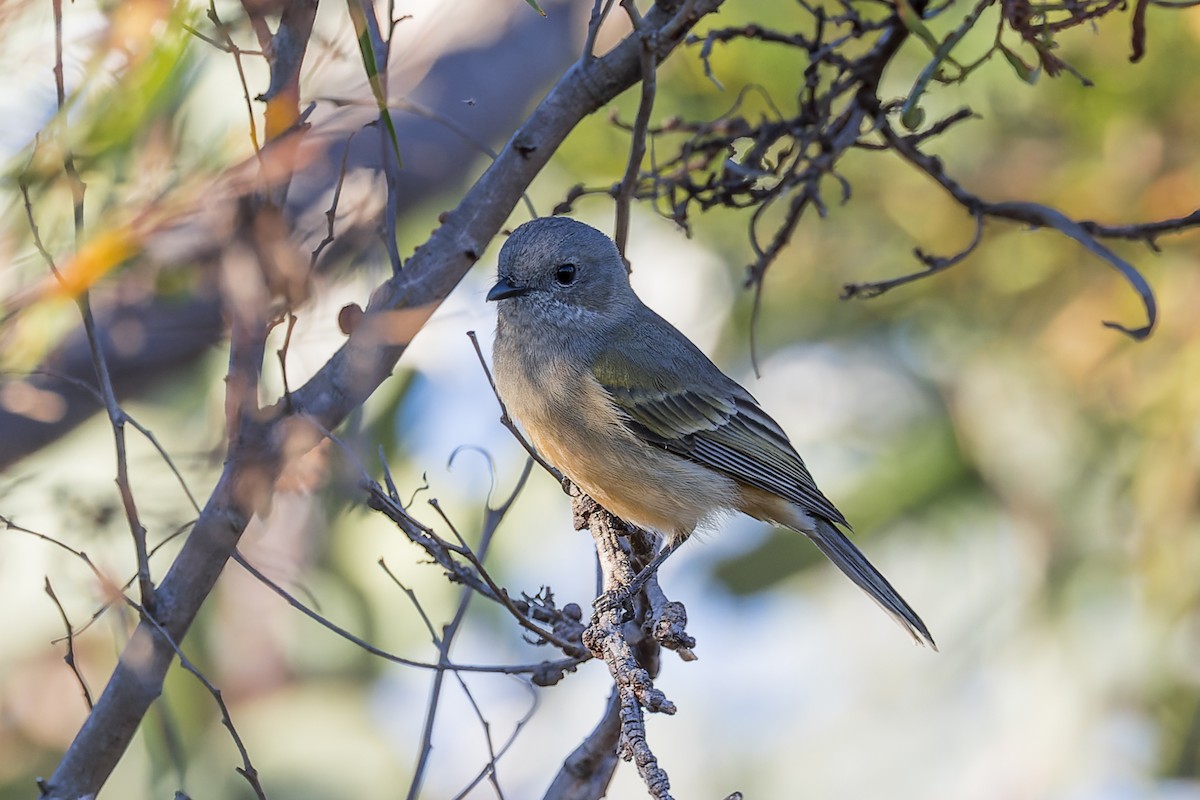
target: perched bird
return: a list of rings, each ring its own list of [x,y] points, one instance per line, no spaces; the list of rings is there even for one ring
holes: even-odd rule
[[[640,301],[631,287],[626,268],[612,240],[598,230],[569,218],[555,217],[528,221],[513,232],[499,254],[498,279],[486,298],[498,303],[498,324],[494,348],[495,381],[500,398],[540,453],[604,508],[627,522],[664,534],[663,558],[712,517],[733,509],[801,532],[917,640],[937,647],[920,617],[836,526],[850,527],[841,512],[823,495],[782,429],[742,386],[721,372],[688,338]]]

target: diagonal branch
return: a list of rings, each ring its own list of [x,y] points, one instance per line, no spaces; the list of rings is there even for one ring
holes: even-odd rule
[[[608,700],[604,714],[594,730],[585,739],[565,760],[554,780],[542,800],[590,800],[604,796],[618,763],[617,747],[621,733],[620,702],[615,688]]]

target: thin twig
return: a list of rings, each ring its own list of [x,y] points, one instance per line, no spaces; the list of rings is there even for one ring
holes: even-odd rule
[[[288,378],[287,365],[287,359],[295,327],[299,318],[289,309],[285,314],[286,326],[284,340],[276,354],[279,364],[282,383],[283,402],[290,410],[291,391]]]
[[[80,635],[86,631],[104,615],[113,605],[116,601],[116,596],[110,591],[107,598],[99,607],[94,610],[87,621],[76,629],[75,634]],[[153,558],[157,551],[175,538],[181,535],[194,525],[194,520],[179,526],[161,541],[149,550],[149,557]],[[117,588],[119,595],[123,597],[125,593],[137,580],[136,572]],[[110,585],[117,586],[106,577],[104,581],[105,586]],[[60,640],[54,640],[56,644]]]
[[[116,482],[135,549],[141,604],[153,614],[155,607],[155,594],[149,568],[145,529],[141,522],[129,477],[124,426],[126,417],[116,398],[106,357],[86,289],[73,296],[82,318],[92,362],[113,434],[116,462]],[[64,149],[63,164],[73,196],[75,248],[78,253],[84,240],[84,200],[86,188],[75,167],[72,152],[69,147]],[[60,114],[64,112],[65,104],[62,52],[62,0],[52,0],[55,28],[55,64],[54,71],[57,103]],[[48,260],[54,277],[65,290],[68,286],[44,246],[39,244],[39,249]],[[32,209],[27,189],[22,187],[27,215],[36,234]]]
[[[54,258],[45,245],[40,235],[40,229],[36,222],[31,199],[27,177],[23,174],[18,177],[18,187],[23,199],[23,205],[26,215],[27,224],[35,248],[41,256],[56,279],[61,283],[63,279]],[[103,402],[97,392],[96,397]]]
[[[430,690],[418,753],[417,762],[407,795],[407,800],[416,800],[420,793],[429,759],[433,749],[432,737],[446,672],[449,666],[449,649],[461,623],[473,592],[465,586],[461,592],[460,601],[454,619],[443,628],[443,633],[440,637],[413,590],[402,583],[381,558],[379,564],[384,571],[409,599],[424,623],[439,654],[439,658]],[[496,755],[490,732],[490,726],[462,676],[455,672],[458,682],[482,727],[492,769],[490,773],[498,794],[502,796],[494,772]]]
[[[525,726],[532,718],[538,707],[538,695],[533,685],[527,682],[522,684],[529,690],[531,702],[529,708],[523,716],[517,720],[508,738],[495,753],[495,762],[502,758],[515,742],[518,736]],[[494,761],[484,766],[468,784],[450,800],[463,800],[483,779],[494,776]]]
[[[633,0],[621,0],[621,5],[625,10],[642,45],[640,98],[631,139],[627,167],[616,194],[616,217],[614,227],[614,240],[628,269],[629,263],[626,252],[630,220],[630,208],[638,182],[641,164],[645,156],[647,132],[656,94],[656,50],[653,31],[645,26]]]
[[[479,343],[475,331],[468,331],[467,336],[471,341],[479,361],[500,408],[501,412],[500,422],[509,431],[531,458],[553,477],[560,485],[564,484],[566,478],[557,468],[545,461],[532,445],[525,439],[514,421],[510,416],[504,403],[499,394],[493,377]]]
[[[911,138],[899,135],[886,120],[880,119],[878,130],[892,149],[935,181],[957,202],[973,214],[1006,219],[1056,230],[1079,243],[1094,255],[1105,261],[1118,271],[1138,294],[1146,311],[1147,321],[1144,326],[1133,328],[1111,321],[1103,321],[1105,326],[1122,332],[1135,339],[1145,339],[1151,332],[1157,320],[1157,305],[1152,288],[1138,269],[1104,245],[1087,229],[1058,210],[1041,204],[1029,202],[987,202],[967,190],[944,171],[941,161],[920,151]]]
[[[144,437],[148,441],[171,471],[180,487],[186,496],[191,507],[198,513],[201,509],[195,497],[192,493],[184,477],[171,456],[152,431],[127,413],[123,412],[124,420]]]
[[[436,669],[438,665],[406,658],[384,650],[349,632],[303,603],[249,562],[240,551],[235,551],[231,558],[253,577],[284,600],[292,607],[338,636],[370,654],[401,665],[423,669]]]
[[[17,523],[8,517],[0,514],[0,524],[7,530],[25,534],[46,542],[69,553],[83,562],[98,580],[106,592],[116,589],[114,582],[98,568],[85,551],[77,549],[54,537],[26,527]]]
[[[1163,235],[1181,233],[1200,226],[1200,208],[1184,216],[1150,222],[1119,226],[1109,225],[1089,220],[1079,221],[1079,225],[1093,235],[1101,238],[1134,240],[1143,242],[1153,250],[1158,252],[1157,238]]]
[[[959,263],[976,250],[981,241],[984,227],[984,215],[978,212],[974,216],[976,225],[974,234],[970,242],[958,252],[946,257],[931,256],[918,248],[914,249],[914,255],[924,265],[924,269],[889,279],[880,281],[844,284],[841,299],[872,298],[898,287],[933,275],[946,270]]]
[[[173,641],[167,631],[154,618],[147,615],[144,610],[130,600],[126,599],[127,603],[139,613],[139,617],[156,629],[158,633],[169,641],[182,667],[196,678],[212,696],[220,711],[222,724],[229,732],[242,760],[242,765],[235,770],[247,781],[258,800],[268,800],[258,776],[258,771],[253,765],[248,751],[232,720],[229,710],[222,693],[184,653],[177,643]]]
[[[391,662],[406,666],[429,670],[439,669],[437,664],[406,658],[382,649],[353,634],[307,606],[249,562],[240,552],[236,551],[231,558],[257,580],[303,614],[340,637],[370,654]],[[447,667],[455,671],[520,675],[537,673],[549,669],[573,669],[579,662],[575,659],[563,659],[553,662],[542,662],[538,664],[506,665],[485,665],[451,664]]]
[[[182,666],[197,677],[213,695],[221,710],[224,724],[229,731],[243,759],[243,767],[238,770],[250,784],[259,800],[266,800],[247,752],[232,722],[220,693],[185,656],[160,624],[139,604],[130,598],[105,575],[99,570],[85,552],[76,549],[50,536],[14,523],[11,519],[0,515],[0,522],[6,529],[26,534],[47,542],[72,554],[85,563],[101,583],[107,593],[118,598],[127,606],[136,611],[141,621],[153,628],[170,642]],[[73,661],[73,633],[64,611],[47,578],[45,587],[47,593],[58,607],[67,627],[68,654],[71,659],[70,664],[80,683],[90,710],[94,709],[86,684]]]
[[[520,625],[532,633],[539,639],[554,645],[568,654],[578,653],[578,649],[576,645],[530,620],[527,614],[512,600],[507,591],[497,583],[482,563],[476,553],[462,542],[458,547],[448,546],[455,552],[465,558],[489,590],[484,595],[497,602],[508,611]],[[435,499],[429,503],[449,525],[449,520]],[[527,461],[524,475],[528,476],[529,466]],[[457,537],[459,533],[451,527]]]
[[[200,507],[181,472],[168,452],[151,429],[141,423],[127,412],[123,412],[126,423],[133,427],[148,441],[171,471],[193,509],[199,512]],[[22,376],[43,375],[70,385],[91,396],[99,406],[103,407],[105,401],[96,387],[73,376],[49,369],[36,369],[25,371],[0,372],[0,374],[8,374]],[[152,555],[157,546],[148,553]],[[34,236],[36,241],[37,237],[36,230]],[[27,205],[27,212],[31,211]]]
[[[409,599],[423,621],[438,651],[438,664],[434,665],[435,673],[429,692],[416,763],[406,796],[407,800],[416,800],[420,793],[429,759],[433,748],[432,739],[433,731],[445,676],[444,664],[448,661],[448,647],[445,643],[445,638],[439,636],[414,591],[401,582],[381,558],[378,563],[381,568]],[[460,599],[459,609],[465,607]],[[469,589],[465,595],[469,597]]]
[[[66,649],[64,661],[68,666],[79,684],[84,701],[89,711],[94,707],[90,689],[77,662],[74,644],[76,634],[62,604],[53,589],[50,579],[45,577],[44,590],[51,599],[58,610],[66,631],[65,637]]]
[[[230,30],[220,18],[215,5],[215,0],[210,0],[207,15],[217,31],[224,39],[223,45],[190,28],[186,29],[213,45],[228,52],[233,56],[241,87],[248,117],[249,131],[252,147],[257,154],[260,150],[260,146],[251,95],[245,73],[242,56],[247,55],[265,56],[263,51],[253,51],[240,49],[233,40]]]
[[[595,58],[595,45],[599,31],[615,4],[616,0],[594,0],[589,20],[587,34],[579,63],[585,64]]]
[[[339,438],[310,419],[311,424],[353,458],[360,472],[360,485],[367,494],[369,507],[382,513],[394,522],[411,541],[424,549],[440,565],[445,569],[450,580],[458,582],[504,607],[520,625],[536,635],[538,641],[550,643],[561,649],[570,657],[586,660],[587,654],[577,642],[578,618],[568,613],[569,607],[559,609],[531,604],[530,600],[515,601],[492,577],[435,500],[429,501],[458,539],[458,544],[452,544],[413,517],[401,500],[386,463],[381,456],[389,488],[385,490],[369,477],[352,452]],[[510,497],[498,507],[488,507],[485,516],[485,529],[493,530],[505,516],[531,474],[533,460],[527,460]],[[535,681],[540,682],[552,678],[553,672],[535,674]],[[551,622],[552,629],[548,630],[539,625],[536,621]],[[466,567],[454,559],[454,555],[460,556],[470,564]]]
[[[335,184],[330,206],[325,212],[326,222],[326,235],[312,251],[309,266],[310,271],[315,270],[319,258],[322,253],[335,239],[335,225],[336,215],[347,172],[347,166],[351,142],[358,131],[353,131],[347,138],[344,146],[337,180]]]
[[[414,592],[404,586],[381,561],[382,566],[395,583],[403,589],[420,614],[439,653],[437,670],[430,692],[417,763],[407,796],[409,800],[415,800],[420,791],[432,746],[432,734],[446,669],[450,662],[450,649],[461,626],[474,593],[469,587],[462,587],[456,612],[450,623],[445,626],[440,637],[425,613]],[[479,563],[483,563],[496,530],[528,479],[531,462],[527,461],[526,467],[509,497],[495,512],[489,507],[476,550]],[[494,771],[497,757],[490,731],[490,725],[484,717],[462,676],[455,673],[462,690],[474,709],[483,729],[489,756],[487,771],[499,797],[504,797]]]
[[[141,523],[129,476],[124,425],[128,418],[117,402],[105,355],[101,346],[88,299],[85,292],[79,296],[80,307],[83,312],[85,329],[113,433],[116,451],[117,471],[116,481],[134,544],[138,568],[139,593],[144,606],[153,614],[155,606],[155,592],[150,573],[145,527]]]

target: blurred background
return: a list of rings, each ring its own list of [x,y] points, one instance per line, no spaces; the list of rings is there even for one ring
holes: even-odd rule
[[[854,151],[841,164],[853,199],[805,222],[767,278],[756,326],[760,378],[751,366],[746,215],[727,211],[696,218],[691,239],[643,207],[635,215],[629,253],[637,291],[742,382],[787,430],[823,489],[855,525],[856,541],[926,620],[942,652],[917,648],[802,538],[738,518],[683,548],[660,573],[667,595],[686,604],[700,660],[686,665],[668,653],[658,684],[680,711],[649,720],[649,738],[679,797],[970,798],[978,800],[1200,798],[1200,247],[1194,234],[1161,238],[1161,253],[1129,242],[1111,245],[1145,272],[1162,308],[1155,334],[1139,344],[1100,323],[1142,324],[1140,302],[1114,271],[1059,234],[990,222],[977,253],[947,272],[871,300],[839,301],[842,286],[916,270],[912,247],[949,255],[970,241],[974,222],[927,179],[888,153]],[[933,87],[922,102],[931,119],[967,105],[979,114],[929,145],[961,183],[984,199],[1041,201],[1077,218],[1128,224],[1191,213],[1200,198],[1200,11],[1150,7],[1147,57],[1131,65],[1128,13],[1065,34],[1059,53],[1096,85],[1066,75],[1027,86],[997,57],[959,86]],[[432,675],[380,661],[318,627],[231,563],[183,646],[225,697],[270,797],[383,799],[408,792]],[[204,197],[204,186],[251,155],[246,105],[231,56],[186,33],[181,23],[207,31],[205,10],[143,0],[113,5],[79,1],[64,11],[70,133],[89,184],[89,225],[101,230],[166,197]],[[511,493],[525,456],[505,430],[466,331],[489,343],[495,312],[484,304],[498,241],[419,335],[397,372],[346,425],[345,437],[377,477],[380,449],[418,517],[435,525],[434,497],[468,539],[477,536],[484,508]],[[383,648],[420,660],[437,660],[418,610],[376,563],[381,559],[412,589],[435,626],[450,621],[459,593],[398,532],[363,507],[330,448],[316,450],[242,539],[247,558],[331,619]],[[590,2],[545,3],[546,20],[520,1],[401,4],[393,94],[412,98],[496,147],[579,52]],[[44,589],[47,579],[77,629],[107,600],[85,564],[33,535],[0,530],[0,798],[30,797],[35,776],[48,775],[87,712],[64,656],[62,617]],[[135,560],[113,480],[112,430],[100,415],[0,472],[0,516],[82,550],[112,576],[132,575]],[[14,299],[44,277],[14,176],[45,168],[29,143],[55,117],[50,4],[0,4],[3,187],[0,296]],[[611,682],[603,665],[592,662],[547,690],[498,674],[464,676],[497,747],[513,737],[496,769],[505,798],[540,797],[563,759],[599,720]],[[109,797],[248,797],[235,750],[207,691],[177,668],[106,791]],[[201,504],[221,471],[226,350],[216,335],[196,356],[160,367],[126,403],[131,415],[155,432]],[[536,471],[499,531],[488,563],[505,586],[588,606],[596,590],[591,538],[572,530],[569,501],[550,477]],[[695,47],[678,52],[661,71],[656,119],[720,114],[744,85],[759,84],[781,105],[795,96],[796,56],[746,43],[713,52],[722,91],[706,78]],[[399,225],[400,252],[407,256],[487,162],[430,116],[398,111],[405,164],[413,182]],[[364,244],[317,276],[288,348],[287,381],[296,387],[339,347],[338,309],[365,296],[390,270],[385,256]],[[353,33],[342,7],[322,6],[302,81],[319,143],[355,130]],[[55,412],[26,377],[78,324],[73,304],[43,302],[10,319],[0,360],[6,413]],[[608,186],[623,173],[628,136],[600,112],[578,127],[529,194],[544,215],[577,183]],[[461,689],[450,681],[439,707],[424,798],[456,797],[488,763],[484,729]],[[140,437],[130,436],[131,479],[153,544],[184,528],[196,513],[159,455]],[[525,643],[507,617],[475,605],[453,652],[458,663],[528,663],[552,656]],[[99,693],[135,620],[113,607],[75,638],[76,657],[93,693]],[[153,293],[185,302],[198,288],[186,265],[135,265],[96,289],[99,299]],[[71,207],[65,183],[45,178],[34,191],[40,231],[51,252],[69,253]],[[729,7],[708,24],[808,24],[799,6],[784,1]],[[303,250],[322,240],[331,185],[315,179],[288,197],[298,215],[311,214]],[[881,97],[903,97],[930,55],[910,42],[887,73]],[[367,216],[380,191],[369,169],[349,170],[341,213]],[[612,201],[585,197],[575,216],[611,231]],[[621,765],[609,796],[644,796],[636,770]],[[273,355],[264,368],[264,399],[273,402],[284,384]],[[254,47],[234,5],[216,5],[246,48]],[[245,58],[251,96],[265,87],[265,69]],[[622,119],[633,119],[637,89],[613,104]],[[164,572],[179,540],[161,548],[151,564]],[[343,151],[333,147],[314,163],[336,170]],[[485,779],[467,796],[497,796]],[[985,13],[978,46],[993,35]]]

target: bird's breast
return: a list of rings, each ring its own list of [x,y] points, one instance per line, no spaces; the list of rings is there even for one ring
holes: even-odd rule
[[[606,509],[632,524],[660,531],[672,539],[684,538],[713,514],[737,504],[737,488],[730,478],[649,444],[631,432],[604,389],[582,363],[576,364],[563,357],[536,357],[510,350],[498,337],[495,358],[495,377],[498,391],[510,415],[518,421],[539,453]]]

